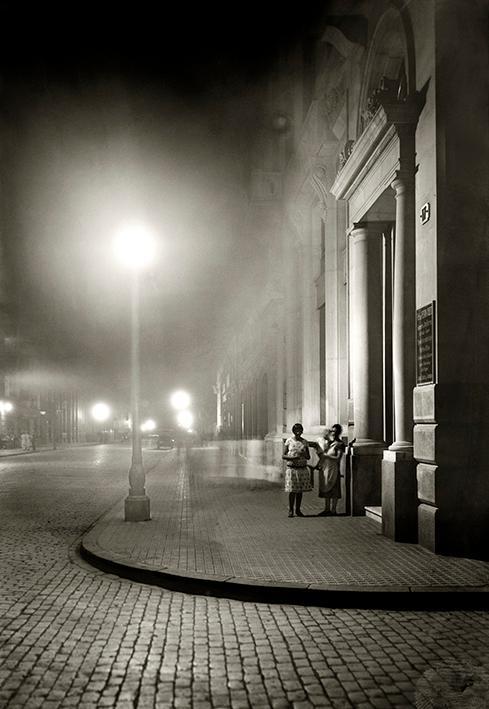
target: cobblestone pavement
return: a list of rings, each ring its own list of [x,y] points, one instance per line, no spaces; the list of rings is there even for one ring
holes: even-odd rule
[[[13,457],[0,462],[0,707],[142,707],[256,708],[349,707],[415,707],[415,688],[421,678],[424,693],[447,682],[444,668],[475,667],[480,677],[489,653],[489,615],[483,612],[410,612],[329,609],[247,603],[167,591],[101,573],[78,559],[73,547],[84,531],[126,491],[129,452],[114,445]],[[482,691],[481,682],[451,685],[452,694]],[[155,453],[146,457],[148,468],[165,456]],[[160,464],[149,475],[162,474]]]

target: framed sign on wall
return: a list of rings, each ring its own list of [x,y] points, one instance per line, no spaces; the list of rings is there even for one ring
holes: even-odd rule
[[[435,382],[435,300],[431,303],[416,310],[416,385],[431,384]]]

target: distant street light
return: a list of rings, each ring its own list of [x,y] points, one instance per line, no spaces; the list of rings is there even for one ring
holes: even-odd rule
[[[114,240],[114,250],[120,262],[132,272],[131,284],[131,391],[132,435],[132,461],[129,473],[129,493],[125,501],[125,521],[144,521],[150,519],[150,501],[145,490],[145,475],[142,457],[141,432],[139,406],[140,391],[139,318],[139,273],[150,265],[155,258],[156,250],[156,242],[150,231],[141,225],[134,224],[125,227],[119,231]]]
[[[109,406],[103,402],[99,402],[92,406],[91,414],[95,421],[100,422],[104,422],[108,420],[111,414],[111,410]]]
[[[4,415],[6,413],[10,413],[13,409],[13,405],[11,402],[7,401],[0,400],[0,414]]]
[[[193,423],[194,419],[193,414],[187,410],[183,410],[178,413],[177,418],[177,422],[179,426],[187,430],[190,429]]]
[[[178,390],[173,393],[170,400],[172,405],[174,409],[179,410],[187,409],[190,405],[191,401],[190,395],[186,392],[182,390]]]
[[[6,414],[11,412],[13,409],[13,404],[9,401],[0,400],[0,433],[4,434],[6,427]]]
[[[156,422],[152,419],[147,419],[146,421],[141,424],[141,431],[146,432],[152,431],[155,430],[156,426]]]

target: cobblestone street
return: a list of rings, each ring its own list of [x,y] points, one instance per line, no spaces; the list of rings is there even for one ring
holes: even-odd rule
[[[433,686],[443,682],[445,668],[486,669],[489,658],[489,615],[481,611],[428,612],[337,609],[259,604],[172,592],[98,572],[80,559],[75,548],[82,534],[126,493],[130,449],[113,446],[96,446],[0,459],[1,592],[0,601],[0,707],[199,707],[203,708],[308,707],[414,707],[416,687]],[[164,471],[166,452],[153,451],[144,456],[149,478]],[[469,706],[488,706],[480,693],[480,703]],[[430,681],[417,685],[426,672]]]

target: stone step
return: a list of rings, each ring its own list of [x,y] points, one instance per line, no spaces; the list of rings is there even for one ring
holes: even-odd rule
[[[382,506],[365,506],[365,512],[366,516],[380,524],[382,521]]]

